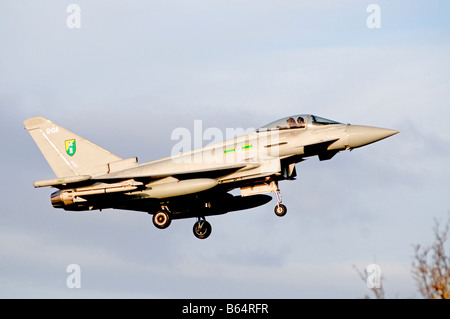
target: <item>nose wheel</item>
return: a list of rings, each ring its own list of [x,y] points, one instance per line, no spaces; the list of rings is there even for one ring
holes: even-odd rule
[[[275,205],[274,211],[277,216],[281,217],[285,215],[286,215],[287,211],[287,210],[286,206],[280,203],[276,206]]]
[[[206,239],[210,235],[212,231],[212,227],[210,223],[205,220],[203,216],[202,218],[199,217],[197,222],[194,224],[193,228],[193,232],[196,237],[200,239]]]

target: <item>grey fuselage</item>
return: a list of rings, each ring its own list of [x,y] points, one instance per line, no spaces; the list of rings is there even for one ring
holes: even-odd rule
[[[137,165],[118,172],[106,174],[98,178],[133,178],[133,176],[159,175],[164,176],[171,176],[179,174],[202,172],[206,170],[213,172],[218,169],[222,170],[228,167],[232,168],[242,165],[243,167],[226,175],[215,178],[218,184],[239,182],[270,177],[281,176],[285,167],[299,162],[306,157],[318,155],[321,160],[329,159],[339,151],[357,148],[377,141],[397,133],[399,131],[372,127],[337,123],[323,124],[317,124],[307,120],[304,126],[280,128],[272,127],[263,127],[251,133],[191,151],[162,159]],[[300,115],[309,119],[313,115]],[[230,189],[240,186],[231,184]]]

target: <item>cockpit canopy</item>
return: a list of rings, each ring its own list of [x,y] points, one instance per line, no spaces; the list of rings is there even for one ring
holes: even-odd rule
[[[257,131],[277,130],[291,129],[300,128],[304,128],[307,126],[330,125],[333,124],[342,124],[342,123],[320,117],[310,114],[298,114],[300,115],[291,116],[272,122],[264,126],[260,127]]]

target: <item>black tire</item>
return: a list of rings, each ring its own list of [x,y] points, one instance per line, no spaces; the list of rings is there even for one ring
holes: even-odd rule
[[[285,215],[286,215],[287,211],[287,210],[286,206],[282,204],[277,204],[279,205],[275,206],[274,211],[277,216],[281,217]]]
[[[210,223],[205,220],[201,220],[203,221],[199,221],[194,224],[193,231],[195,236],[200,239],[204,239],[208,238],[212,231],[212,227]]]
[[[153,222],[155,226],[156,227],[160,229],[164,229],[168,227],[171,223],[171,218],[168,212],[163,210],[161,210],[159,211],[153,215]]]

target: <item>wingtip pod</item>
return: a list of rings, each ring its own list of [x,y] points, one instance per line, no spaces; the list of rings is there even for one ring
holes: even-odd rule
[[[64,185],[72,183],[76,183],[86,181],[92,178],[92,176],[88,175],[80,175],[76,176],[71,176],[52,179],[35,181],[33,184],[34,188],[53,186]]]

